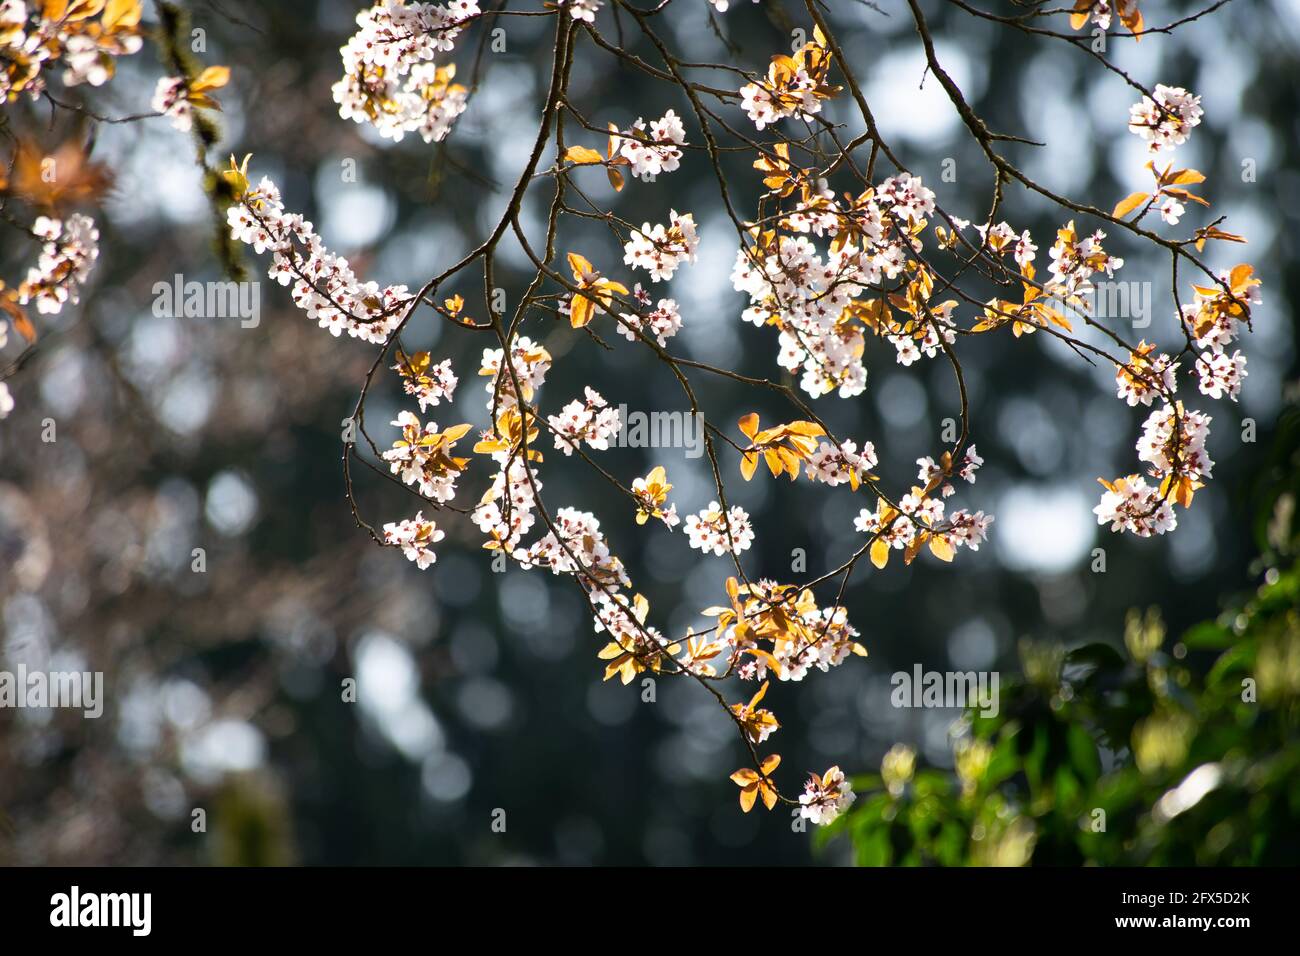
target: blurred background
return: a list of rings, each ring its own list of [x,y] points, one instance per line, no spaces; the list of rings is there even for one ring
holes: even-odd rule
[[[19,407],[0,427],[0,667],[104,671],[107,707],[98,721],[74,711],[0,710],[0,862],[12,864],[720,864],[840,861],[841,849],[817,851],[783,813],[741,815],[728,774],[746,761],[732,723],[694,683],[659,680],[655,703],[602,676],[598,639],[573,584],[537,571],[494,573],[470,522],[448,520],[437,564],[425,573],[356,529],[343,495],[340,431],[375,352],[359,341],[334,339],[293,308],[284,289],[263,280],[260,324],[154,315],[155,282],[220,280],[211,215],[187,139],[158,120],[97,126],[95,155],[119,173],[101,217],[101,259],[81,304],[45,324],[36,354],[9,383]],[[1237,2],[1168,36],[1111,44],[1114,61],[1141,82],[1184,86],[1202,96],[1206,118],[1177,158],[1208,175],[1204,193],[1250,245],[1208,248],[1213,267],[1250,261],[1264,280],[1241,403],[1195,401],[1213,415],[1214,479],[1167,538],[1141,541],[1096,526],[1097,479],[1138,470],[1134,442],[1146,413],[1115,399],[1112,370],[1090,368],[1045,335],[969,339],[963,357],[983,472],[958,501],[995,514],[990,544],[946,567],[928,560],[856,574],[844,600],[871,656],[772,690],[784,770],[873,769],[896,740],[943,766],[953,712],[891,708],[888,676],[895,671],[1012,669],[1019,639],[1118,642],[1129,607],[1161,606],[1171,633],[1209,616],[1250,581],[1252,500],[1295,369],[1297,260],[1300,1]],[[207,40],[203,61],[232,66],[217,154],[253,152],[250,175],[267,175],[364,278],[417,286],[476,245],[495,222],[530,148],[550,63],[550,21],[504,18],[505,52],[484,52],[479,88],[446,144],[389,143],[339,116],[329,93],[359,4],[332,0],[272,4],[211,0],[189,10]],[[987,24],[933,0],[925,4],[941,61],[991,127],[1048,143],[1007,153],[1043,185],[1104,208],[1145,183],[1143,144],[1124,130],[1134,91],[1075,48]],[[836,3],[830,19],[888,141],[953,214],[979,221],[989,206],[989,170],[926,65],[905,2]],[[745,300],[727,281],[737,244],[706,169],[692,156],[676,174],[614,194],[593,170],[592,194],[626,219],[665,221],[669,207],[696,214],[701,257],[671,282],[685,321],[674,352],[757,376],[777,376],[775,335],[740,322]],[[543,467],[547,505],[593,509],[663,628],[679,633],[721,599],[728,561],[689,550],[681,532],[637,531],[627,504],[557,453]],[[875,443],[887,485],[910,483],[916,458],[939,451],[941,421],[959,411],[950,368],[941,361],[898,367],[889,345],[869,343],[867,394],[816,405],[838,434]],[[728,491],[756,520],[749,573],[789,579],[792,549],[806,549],[809,577],[833,568],[862,543],[851,522],[866,497],[759,479],[743,484],[724,452]],[[682,408],[669,371],[615,336],[609,352],[545,315],[523,325],[557,360],[539,398],[549,414],[590,386],[634,411]],[[685,59],[762,67],[807,20],[799,2],[738,3],[720,20],[735,54],[709,28],[705,1],[678,0],[658,24]],[[596,124],[688,112],[679,94],[582,43],[570,89]],[[452,360],[461,380],[454,408],[431,411],[440,425],[487,422],[478,363],[485,341],[422,319],[406,342]],[[611,449],[600,462],[625,481],[665,464],[680,513],[702,509],[714,495],[706,461],[677,450]],[[1116,235],[1106,247],[1127,261],[1118,278],[1152,280],[1154,325],[1141,335],[1177,344],[1166,259]],[[694,382],[712,421],[793,416],[770,396],[702,375]],[[95,101],[109,116],[145,111],[161,68],[148,44]],[[1061,213],[1011,188],[1002,214],[1034,232],[1042,267]],[[420,503],[361,471],[359,500],[373,525],[412,515]],[[368,402],[367,425],[382,446],[396,434],[384,424],[408,405],[390,374]],[[498,283],[517,296],[531,274],[522,250],[503,243]],[[732,170],[739,207],[753,209],[758,181],[743,159]],[[1143,0],[1147,24],[1167,23],[1200,5]],[[3,234],[3,275],[19,276],[32,252]],[[539,190],[523,211],[531,235],[540,235],[550,192]],[[481,25],[458,44],[459,79],[469,82]],[[468,275],[445,293],[462,292],[481,317],[481,280]],[[78,127],[60,118],[42,128],[51,148]],[[858,129],[847,99],[827,114]],[[340,700],[344,679],[356,678],[358,702]],[[40,441],[43,419],[56,421],[57,441]],[[1096,547],[1105,548],[1106,573],[1090,571]],[[1242,418],[1257,423],[1256,442],[1242,441]],[[206,810],[206,832],[192,831],[194,809]],[[265,262],[247,257],[250,278],[264,277]],[[569,141],[604,147],[572,126]],[[939,182],[950,157],[957,181]]]

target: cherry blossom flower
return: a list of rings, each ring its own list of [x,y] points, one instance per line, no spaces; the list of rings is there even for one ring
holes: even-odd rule
[[[563,0],[571,17],[575,20],[593,23],[597,12],[601,7],[603,0]]]
[[[513,457],[494,477],[493,483],[471,515],[471,520],[490,541],[484,546],[489,550],[502,549],[510,554],[535,525],[536,496],[544,485],[521,457]]]
[[[667,482],[666,471],[662,466],[655,466],[647,476],[634,479],[630,489],[637,498],[638,508],[635,521],[641,526],[653,517],[661,520],[671,530],[679,523],[675,503],[664,510],[668,492],[674,486]]]
[[[402,375],[404,393],[416,398],[421,412],[426,411],[428,406],[435,406],[444,401],[451,402],[458,381],[449,359],[435,364],[429,352],[418,352],[408,357],[399,350],[399,363],[391,367]]]
[[[670,214],[670,225],[644,223],[640,230],[634,230],[632,237],[625,245],[624,262],[631,267],[646,269],[654,281],[663,281],[671,278],[680,264],[696,261],[696,249],[699,242],[692,214],[679,215],[674,209]]]
[[[748,549],[754,540],[754,534],[748,514],[740,506],[732,506],[725,514],[715,500],[707,508],[686,517],[684,527],[690,546],[703,552],[718,555],[726,553],[738,554]]]
[[[1132,475],[1110,482],[1102,482],[1106,489],[1097,507],[1093,509],[1101,525],[1109,524],[1112,531],[1129,531],[1141,537],[1147,537],[1173,530],[1177,523],[1176,516],[1169,502],[1163,499],[1158,489],[1150,487],[1143,478],[1137,475]]]
[[[606,592],[628,586],[630,582],[621,560],[613,555],[600,528],[600,523],[593,514],[570,508],[561,508],[556,513],[554,523],[556,531],[548,533],[528,548],[517,549],[512,556],[523,568],[546,567],[554,574],[572,575],[587,591],[595,591],[598,585]]]
[[[764,78],[744,86],[739,90],[742,108],[760,130],[786,117],[807,120],[821,111],[822,102],[836,91],[826,83],[831,61],[820,29],[814,29],[814,40],[807,43],[791,57],[785,56],[774,57]]]
[[[559,415],[549,417],[548,421],[553,433],[556,448],[568,456],[582,444],[597,450],[606,450],[609,446],[609,439],[616,434],[621,426],[619,409],[609,407],[605,399],[588,386],[585,390],[585,401],[574,400],[564,407]]]
[[[36,218],[31,231],[44,241],[36,267],[29,269],[26,279],[18,288],[18,302],[23,305],[34,302],[39,313],[46,314],[60,313],[65,303],[79,303],[79,288],[86,282],[99,252],[98,245],[99,233],[92,218],[81,214],[73,214],[65,220],[43,216]]]
[[[627,160],[632,175],[647,182],[654,181],[659,174],[678,170],[683,153],[679,147],[686,144],[685,130],[681,120],[671,108],[662,118],[651,122],[648,130],[643,119],[638,119],[629,130],[611,136],[611,151]]]
[[[443,140],[467,104],[468,89],[454,82],[455,64],[440,66],[432,62],[438,54],[452,50],[464,24],[481,14],[477,1],[463,0],[448,5],[385,0],[356,14],[358,30],[341,49],[345,75],[331,87],[341,118],[372,124],[382,136],[399,142],[407,132],[417,132],[426,143]]]
[[[1194,367],[1198,380],[1198,386],[1201,393],[1217,400],[1225,394],[1236,402],[1242,386],[1242,381],[1248,374],[1246,370],[1247,360],[1239,349],[1230,355],[1223,351],[1210,353],[1198,357]]]
[[[608,661],[603,679],[608,680],[617,675],[626,686],[636,675],[646,671],[656,673],[673,664],[672,656],[678,652],[679,645],[670,641],[656,629],[644,624],[648,611],[648,603],[642,595],[636,595],[631,599],[620,593],[613,594],[599,593],[597,597],[596,632],[608,633],[612,639],[598,654],[599,659]]]
[[[1124,399],[1129,406],[1143,405],[1150,406],[1154,400],[1173,393],[1176,389],[1176,372],[1179,366],[1168,354],[1163,353],[1151,357],[1157,345],[1143,341],[1136,350],[1130,353],[1128,366],[1118,366],[1116,371],[1117,397]]]
[[[547,350],[526,336],[518,336],[511,343],[511,363],[514,379],[508,374],[502,375],[503,350],[484,348],[479,376],[489,376],[490,380],[485,387],[490,397],[488,404],[489,411],[495,407],[513,407],[516,402],[514,381],[518,383],[524,402],[531,401],[535,390],[543,384],[552,363],[552,358]]]
[[[1169,224],[1173,225],[1178,223],[1185,210],[1184,204],[1170,196],[1166,196],[1161,203],[1159,207],[1159,213],[1163,221]]]
[[[864,442],[860,453],[855,442],[846,441],[838,445],[823,441],[806,462],[805,471],[807,478],[834,487],[842,483],[849,483],[855,489],[877,464],[877,457],[872,442]]]
[[[252,246],[256,252],[272,251],[268,275],[282,285],[290,286],[293,302],[311,318],[336,337],[343,333],[374,343],[384,343],[399,323],[412,297],[404,284],[379,287],[377,283],[360,281],[346,259],[329,252],[311,224],[296,214],[286,213],[276,184],[264,177],[255,189],[248,188],[244,166],[237,166],[231,156],[231,169],[224,174],[234,187],[239,200],[227,209],[227,220],[232,239]]]
[[[651,309],[652,297],[637,284],[633,287],[632,298],[648,312],[643,316],[632,313],[624,313],[619,316],[623,320],[618,329],[619,333],[631,341],[636,341],[638,331],[654,338],[661,347],[682,328],[682,320],[677,302],[672,299],[659,299]]]
[[[431,546],[445,538],[445,532],[437,528],[435,522],[424,520],[421,511],[412,519],[405,519],[399,522],[385,524],[383,528],[385,542],[400,548],[408,559],[416,563],[417,567],[422,570],[426,569],[437,560]]]
[[[168,117],[173,127],[182,132],[189,131],[193,125],[193,108],[219,109],[217,102],[209,95],[209,91],[225,86],[229,79],[229,68],[221,66],[213,66],[207,68],[191,82],[185,76],[165,77],[159,78],[151,104],[152,108]]]
[[[1101,246],[1106,234],[1098,228],[1093,234],[1081,238],[1077,236],[1073,220],[1058,232],[1056,241],[1049,251],[1051,261],[1049,271],[1054,279],[1048,291],[1058,292],[1064,297],[1069,298],[1091,293],[1094,288],[1090,280],[1094,273],[1102,271],[1110,278],[1123,264],[1123,260],[1108,254]]]
[[[799,815],[817,825],[826,825],[832,822],[855,801],[855,795],[850,784],[842,770],[836,766],[826,771],[824,775],[811,774],[799,799],[800,806]]]
[[[1183,304],[1181,318],[1199,348],[1219,351],[1236,339],[1240,324],[1247,316],[1247,308],[1261,302],[1259,288],[1260,282],[1249,265],[1241,264],[1229,272],[1220,273],[1218,279],[1222,286],[1194,286],[1195,295],[1192,302]]]
[[[1171,149],[1185,142],[1191,130],[1200,123],[1203,112],[1199,97],[1182,88],[1156,84],[1152,96],[1143,96],[1142,101],[1130,108],[1129,130],[1147,142],[1150,153],[1160,153]]]
[[[391,449],[383,453],[383,458],[390,463],[391,473],[399,475],[404,483],[417,486],[421,494],[438,502],[446,503],[454,497],[456,490],[456,479],[469,463],[469,459],[453,457],[450,453],[457,441],[472,428],[466,423],[440,432],[433,421],[422,426],[418,417],[408,411],[402,411],[392,424],[402,429],[402,438],[395,441]]]

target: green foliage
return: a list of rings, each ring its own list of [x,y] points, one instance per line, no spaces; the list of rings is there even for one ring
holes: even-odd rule
[[[1129,612],[1121,649],[1100,642],[1068,650],[1049,644],[1022,644],[1022,674],[1003,684],[997,717],[967,713],[954,731],[954,770],[920,769],[907,748],[894,747],[878,774],[853,780],[860,799],[819,836],[824,841],[847,835],[859,865],[1289,865],[1300,857],[1300,599],[1300,532],[1293,519],[1300,482],[1300,429],[1293,409],[1281,419],[1274,465],[1263,474],[1258,538],[1263,552],[1253,569],[1264,581],[1253,595],[1230,602],[1225,613],[1191,628],[1170,647],[1158,611]]]

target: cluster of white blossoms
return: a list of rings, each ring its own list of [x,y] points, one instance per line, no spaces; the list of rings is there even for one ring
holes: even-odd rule
[[[1211,418],[1203,413],[1185,409],[1180,402],[1153,411],[1146,420],[1137,446],[1140,459],[1148,465],[1148,474],[1156,483],[1150,486],[1141,475],[1131,475],[1103,484],[1106,489],[1099,504],[1094,510],[1100,524],[1110,524],[1112,531],[1128,531],[1143,537],[1174,530],[1178,524],[1172,503],[1188,504],[1195,490],[1211,477],[1213,464],[1205,448]]]
[[[159,79],[151,105],[157,111],[168,118],[174,128],[182,132],[186,132],[193,128],[195,108],[220,109],[220,104],[212,97],[211,92],[224,86],[229,82],[230,70],[224,66],[209,66],[192,78],[186,76],[164,77]]]
[[[661,173],[673,172],[679,168],[683,153],[680,147],[686,144],[685,130],[681,118],[670,108],[663,117],[652,122],[647,130],[644,120],[639,118],[630,129],[611,135],[611,145],[613,153],[627,160],[632,176],[651,183]]]
[[[151,103],[151,108],[167,117],[175,129],[182,132],[190,131],[193,123],[193,107],[187,96],[188,90],[185,76],[161,77],[158,82]]]
[[[981,245],[999,256],[1010,251],[1016,264],[1023,273],[1036,258],[1037,246],[1033,243],[1030,231],[1024,230],[1018,234],[1013,226],[1004,220],[994,225],[984,224],[976,224],[974,228],[981,238]],[[972,224],[965,220],[953,216],[953,223],[963,230]]]
[[[883,180],[876,192],[879,208],[886,209],[900,223],[925,220],[935,212],[935,193],[924,185],[922,178],[905,173],[901,173]]]
[[[955,493],[955,487],[946,478],[943,468],[930,455],[917,460],[919,480],[927,487],[933,482],[937,483],[942,496],[946,498]],[[955,470],[957,476],[969,483],[975,483],[976,473],[985,460],[977,454],[977,446],[973,443],[966,448],[961,461]]]
[[[68,86],[87,84],[98,88],[114,75],[116,57],[137,53],[143,45],[141,22],[142,0],[110,0],[106,3],[82,3],[79,10],[69,8],[67,3],[47,2],[26,3],[22,0],[0,0],[0,102],[11,101],[24,92],[35,98],[45,89],[44,70],[58,62],[64,66],[63,83]]]
[[[1248,269],[1243,272],[1233,271],[1219,274],[1218,280],[1232,290],[1232,295],[1225,294],[1222,287],[1208,288],[1195,287],[1194,299],[1183,306],[1181,319],[1200,350],[1193,366],[1201,393],[1215,399],[1225,396],[1237,401],[1246,373],[1247,360],[1239,349],[1228,354],[1226,347],[1236,339],[1243,305],[1254,305],[1261,301],[1257,283]]]
[[[819,94],[822,84],[821,78],[799,64],[795,69],[784,69],[773,64],[766,79],[740,87],[741,107],[759,131],[786,118],[808,121],[821,110],[823,97]]]
[[[535,524],[536,494],[541,492],[542,484],[535,474],[530,475],[530,470],[519,455],[501,463],[502,467],[495,475],[491,486],[470,517],[480,531],[501,549],[511,553]]]
[[[1159,488],[1150,486],[1140,475],[1130,475],[1107,483],[1099,505],[1093,509],[1101,525],[1109,524],[1111,532],[1128,531],[1143,538],[1175,529],[1177,521],[1171,502],[1164,496]]]
[[[620,315],[622,322],[618,327],[618,332],[632,342],[636,340],[638,331],[645,335],[653,337],[661,347],[682,328],[682,320],[678,305],[674,299],[660,299],[652,306],[653,298],[637,283],[632,292],[632,299],[647,310],[644,316],[631,313],[624,313]]]
[[[503,372],[502,362],[504,354],[502,349],[484,348],[479,375],[491,378],[485,387],[489,395],[488,409],[514,408],[517,404],[514,384],[516,380],[525,402],[530,401],[536,389],[542,385],[552,363],[552,357],[546,349],[526,336],[519,336],[511,341],[510,348],[514,382],[509,374]]]
[[[1087,295],[1095,291],[1091,279],[1096,272],[1104,272],[1108,278],[1113,277],[1115,271],[1123,266],[1123,259],[1108,254],[1101,245],[1107,234],[1099,228],[1087,236],[1079,238],[1072,222],[1057,232],[1057,238],[1049,252],[1051,261],[1048,268],[1053,280],[1049,284],[1049,291],[1057,292],[1067,298]]]
[[[433,62],[437,54],[451,51],[465,23],[481,14],[476,0],[456,0],[443,4],[383,0],[356,15],[358,30],[341,49],[345,75],[331,87],[341,118],[371,123],[382,136],[399,142],[407,132],[416,132],[427,142],[442,141],[466,106],[468,90],[455,82],[455,64],[439,66]]]
[[[1220,287],[1210,288],[1195,287],[1194,300],[1183,305],[1181,318],[1198,348],[1221,352],[1238,337],[1242,314],[1240,303],[1250,306],[1259,304],[1262,300],[1257,281],[1247,277],[1235,281],[1232,272],[1219,273],[1217,278],[1232,289],[1233,296],[1225,295]]]
[[[964,547],[977,552],[994,518],[981,511],[971,512],[961,509],[945,516],[946,506],[942,500],[928,497],[921,488],[913,488],[912,492],[900,499],[898,511],[879,500],[875,511],[863,508],[854,521],[855,530],[874,536],[883,548],[902,550],[914,545],[922,533],[933,542],[940,542],[949,548]]]
[[[644,223],[640,230],[633,230],[632,238],[624,245],[624,263],[634,268],[646,269],[655,282],[669,280],[681,263],[696,261],[696,251],[699,241],[695,224],[692,214],[679,214],[672,209],[669,225]]]
[[[873,443],[869,441],[863,443],[861,452],[854,441],[845,441],[837,445],[823,440],[805,463],[805,474],[810,480],[824,483],[832,487],[845,483],[855,486],[868,477],[871,470],[876,467],[878,461]]]
[[[855,291],[877,276],[880,266],[848,245],[824,262],[811,241],[803,236],[780,236],[772,253],[760,256],[754,249],[739,249],[731,277],[734,288],[749,295],[751,304],[743,313],[743,319],[756,325],[772,324],[780,328],[778,364],[794,373],[802,368],[801,388],[816,397],[838,387],[842,398],[857,395],[865,389],[866,371],[861,361],[865,340],[860,329],[843,325],[837,320]],[[860,271],[865,262],[868,271]]]
[[[247,190],[226,212],[232,238],[251,246],[259,253],[270,250],[272,254],[269,277],[290,288],[294,304],[336,337],[343,333],[376,344],[383,344],[401,321],[403,310],[413,298],[404,284],[379,287],[376,282],[360,282],[346,259],[329,252],[311,224],[300,215],[285,212],[276,184],[264,177],[255,189]]]
[[[437,363],[433,362],[428,352],[421,352],[411,356],[403,356],[399,364],[390,367],[402,376],[404,393],[416,398],[421,412],[426,411],[429,405],[436,406],[441,402],[452,400],[458,379],[453,370],[450,359]]]
[[[87,281],[99,252],[98,243],[99,233],[92,218],[81,214],[74,214],[65,219],[40,216],[35,221],[31,231],[44,242],[36,266],[29,269],[26,279],[19,286],[18,303],[24,305],[34,302],[38,311],[43,314],[54,314],[61,311],[65,303],[76,304],[79,300],[79,288]]]
[[[611,551],[600,528],[600,524],[593,514],[572,508],[557,509],[554,521],[555,531],[549,531],[527,548],[516,549],[513,556],[522,568],[546,567],[556,574],[572,575],[587,591],[598,590],[596,583],[611,591],[631,584],[622,563]]]
[[[431,546],[445,537],[445,532],[437,528],[434,521],[425,521],[421,511],[414,518],[385,524],[383,528],[385,542],[400,548],[408,559],[412,561],[422,570],[426,569],[436,561],[436,556]]]
[[[648,603],[643,596],[637,595],[629,599],[625,592],[599,591],[591,595],[596,607],[594,623],[596,633],[607,633],[612,640],[598,654],[599,658],[610,662],[606,668],[606,680],[619,673],[624,684],[630,683],[637,673],[643,670],[658,672],[674,662],[672,656],[680,647],[655,628],[644,623],[649,609]]]
[[[1130,108],[1129,130],[1147,142],[1149,151],[1154,154],[1169,150],[1185,142],[1191,130],[1200,123],[1203,112],[1199,97],[1182,88],[1156,84],[1152,96],[1144,95],[1141,101]]]
[[[230,66],[209,66],[194,78],[182,77],[162,77],[153,91],[152,107],[168,119],[175,128],[185,133],[194,127],[194,112],[196,107],[207,109],[221,109],[221,104],[212,98],[212,90],[218,90],[230,80]]]
[[[1247,360],[1240,350],[1236,350],[1230,355],[1225,351],[1213,351],[1198,356],[1194,365],[1194,370],[1198,379],[1198,386],[1201,393],[1217,400],[1226,395],[1235,401],[1239,396],[1243,380],[1248,374],[1246,370]]]
[[[789,633],[795,637],[775,641],[771,658],[778,665],[777,676],[783,682],[801,682],[813,667],[823,673],[842,664],[853,654],[859,633],[848,621],[847,609],[840,606],[820,608],[811,605],[804,607],[797,605],[782,607],[792,626]],[[767,657],[757,656],[745,660],[735,671],[741,680],[766,680],[771,669]],[[721,643],[736,657],[744,650],[737,642],[735,628],[728,628],[721,636]],[[756,588],[761,592],[774,583],[760,580]]]
[[[1211,417],[1199,411],[1185,410],[1179,406],[1165,405],[1162,409],[1153,410],[1143,424],[1143,431],[1138,443],[1139,458],[1150,466],[1150,475],[1164,482],[1172,477],[1199,484],[1212,476],[1213,463],[1205,449]],[[1176,430],[1179,437],[1175,440]]]
[[[853,397],[865,391],[866,371],[862,359],[866,342],[862,325],[850,320],[854,301],[866,288],[902,275],[914,246],[905,236],[935,210],[933,193],[916,177],[901,173],[853,200],[838,203],[829,190],[805,200],[779,224],[796,235],[759,233],[753,246],[739,249],[731,277],[734,288],[749,295],[750,305],[743,313],[744,320],[759,326],[772,325],[779,329],[778,364],[792,372],[802,371],[801,388],[816,397],[837,389],[841,398]],[[937,321],[927,324],[918,337],[906,326],[883,324],[876,329],[895,345],[899,362],[909,364],[924,354],[932,358],[942,346],[936,324],[948,342],[956,332],[946,325],[949,306],[934,306],[931,311]],[[822,256],[808,234],[831,238],[829,254]]]
[[[716,555],[727,553],[739,554],[750,547],[754,539],[754,533],[748,514],[740,506],[732,506],[724,513],[719,504],[713,500],[707,508],[686,517],[684,527],[691,547],[698,549],[706,554],[710,552]]]
[[[1143,340],[1135,351],[1130,353],[1129,364],[1116,367],[1117,397],[1124,399],[1131,408],[1139,404],[1150,406],[1155,400],[1176,390],[1176,373],[1180,365],[1167,353],[1153,354],[1156,346]]]
[[[574,400],[564,406],[559,415],[549,416],[547,420],[553,433],[556,448],[568,456],[582,444],[598,450],[608,450],[610,438],[617,434],[622,424],[618,408],[611,408],[601,395],[589,387],[585,387],[585,401]]]
[[[825,825],[830,823],[849,807],[856,799],[849,782],[841,769],[836,766],[831,768],[823,775],[811,774],[799,799],[800,807],[800,816],[818,825]]]
[[[1146,419],[1136,445],[1139,459],[1147,465],[1147,472],[1101,482],[1105,490],[1094,511],[1100,524],[1145,537],[1170,531],[1178,526],[1174,505],[1190,506],[1194,493],[1212,476],[1213,463],[1205,449],[1211,416],[1187,408],[1176,398],[1179,363],[1169,354],[1156,352],[1157,345],[1143,341],[1116,370],[1117,395],[1131,406],[1160,404]],[[1238,350],[1229,354],[1225,347],[1237,338],[1238,327],[1248,316],[1250,306],[1259,303],[1258,281],[1251,266],[1243,264],[1217,276],[1217,286],[1194,286],[1194,300],[1182,305],[1178,318],[1194,346],[1192,367],[1201,393],[1212,398],[1238,398],[1246,372],[1246,357]],[[1152,153],[1167,152],[1184,143],[1201,118],[1200,98],[1182,89],[1158,84],[1152,94],[1131,108],[1129,129],[1148,142]],[[1172,164],[1156,177],[1163,189],[1166,175],[1179,177],[1167,181],[1195,184],[1205,178],[1193,169],[1171,173]],[[1166,222],[1176,223],[1184,211],[1181,203],[1167,196],[1160,213]]]
[[[967,547],[970,551],[978,551],[980,544],[986,540],[989,526],[994,520],[993,516],[981,511],[972,512],[962,509],[950,513],[948,520],[948,530],[942,535],[951,545]]]
[[[885,329],[884,336],[895,348],[897,362],[906,367],[923,358],[932,359],[936,357],[945,344],[952,345],[956,340],[956,325],[951,319],[951,313],[956,304],[952,301],[930,307],[929,315],[933,318],[923,326],[920,339],[914,331],[896,331]]]
[[[456,441],[470,429],[470,425],[461,425],[440,433],[434,421],[423,425],[412,412],[403,410],[391,424],[402,430],[402,435],[382,457],[390,464],[392,473],[399,475],[405,484],[417,486],[421,495],[440,503],[450,501],[456,493],[456,480],[467,464],[467,460],[453,457],[450,453]]]

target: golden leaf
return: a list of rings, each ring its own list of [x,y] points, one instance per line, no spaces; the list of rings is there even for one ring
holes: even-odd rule
[[[190,85],[190,90],[195,93],[223,87],[228,83],[230,75],[230,69],[226,66],[213,65],[206,68],[201,73]]]
[[[1133,192],[1115,206],[1112,214],[1114,218],[1122,218],[1127,215],[1151,197],[1147,192]]]
[[[929,541],[929,547],[932,554],[936,557],[945,562],[951,562],[954,558],[955,553],[953,548],[946,538],[940,535],[931,535]]]
[[[108,0],[102,20],[103,28],[109,32],[113,32],[120,27],[129,28],[137,26],[141,18],[143,6],[140,0]]]
[[[596,150],[581,146],[569,146],[564,155],[565,161],[578,165],[601,164],[605,158]]]
[[[594,315],[594,303],[585,297],[575,295],[572,300],[570,311],[570,317],[571,327],[576,329],[584,326],[590,322]]]
[[[746,813],[751,811],[755,803],[757,796],[757,785],[751,785],[744,788],[740,791],[739,801],[742,811]]]
[[[742,433],[752,441],[754,440],[758,432],[758,428],[759,416],[755,413],[750,412],[738,420],[738,426]]]

